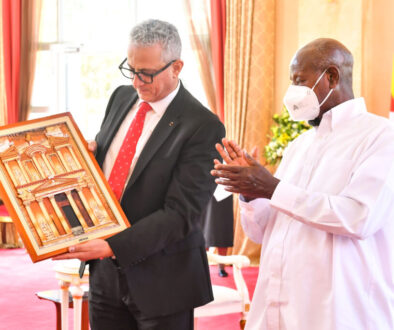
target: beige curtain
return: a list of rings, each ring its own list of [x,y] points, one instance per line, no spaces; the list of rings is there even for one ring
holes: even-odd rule
[[[0,125],[5,125],[7,122],[6,100],[5,80],[4,73],[4,60],[3,55],[4,57],[3,44],[3,35],[2,24],[0,24]],[[2,17],[2,1],[0,1],[0,17]]]
[[[242,146],[249,150],[255,145],[262,151],[267,141],[267,137],[272,120],[272,116],[275,111],[273,104],[274,98],[274,55],[275,33],[275,0],[227,0],[226,19],[226,29],[225,70],[225,98],[224,102],[225,114],[225,121],[228,137],[237,141]],[[254,264],[259,263],[260,245],[254,243],[245,236],[239,221],[238,196],[235,196],[235,220],[234,228],[235,232],[233,253],[248,255]]]
[[[20,73],[19,110],[19,121],[27,120],[30,109],[30,104],[34,79],[36,63],[36,55],[38,48],[40,18],[41,14],[42,0],[22,0],[21,7],[21,54]]]
[[[210,34],[210,24],[209,5],[208,0],[192,1],[194,0],[184,0],[185,7],[188,19],[190,30],[190,38],[193,49],[197,56],[200,76],[207,99],[208,105],[212,112],[216,113],[216,107],[215,88],[213,71],[212,58]]]

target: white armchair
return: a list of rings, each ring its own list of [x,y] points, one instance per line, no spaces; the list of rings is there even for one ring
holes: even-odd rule
[[[220,256],[211,252],[207,252],[208,259],[211,264],[225,264],[232,265],[233,269],[233,275],[236,289],[223,286],[213,285],[213,290],[214,300],[206,305],[199,307],[194,310],[194,317],[196,318],[214,316],[233,313],[241,313],[240,328],[243,329],[245,325],[246,316],[249,310],[250,304],[249,292],[242,274],[242,267],[246,267],[250,265],[250,261],[248,257],[241,255]]]

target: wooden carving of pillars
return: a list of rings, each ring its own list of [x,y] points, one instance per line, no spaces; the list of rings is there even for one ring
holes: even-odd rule
[[[227,137],[236,141],[243,147],[249,150],[256,145],[261,152],[267,142],[267,137],[272,120],[274,95],[274,52],[275,30],[275,0],[247,0],[243,1],[229,0],[226,3],[226,31],[224,103]],[[248,255],[254,264],[258,263],[260,254],[260,245],[254,243],[245,236],[240,223],[238,204],[238,196],[235,196],[234,239],[233,253]]]

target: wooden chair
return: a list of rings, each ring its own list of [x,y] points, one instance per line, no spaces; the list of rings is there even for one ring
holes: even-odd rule
[[[14,225],[11,218],[8,213],[4,205],[1,204],[2,202],[0,201],[0,248],[15,248],[22,247],[22,245]]]
[[[207,317],[235,313],[241,313],[240,328],[244,330],[246,319],[246,317],[249,310],[250,304],[249,292],[242,274],[242,268],[250,265],[250,261],[248,257],[240,255],[221,256],[208,251],[207,254],[210,264],[223,264],[232,265],[233,269],[233,275],[236,289],[223,286],[213,285],[214,300],[206,305],[199,307],[194,310],[194,318]]]

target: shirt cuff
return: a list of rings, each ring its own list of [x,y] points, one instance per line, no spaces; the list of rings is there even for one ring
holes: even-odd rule
[[[300,197],[301,189],[291,184],[284,182],[282,179],[277,186],[271,198],[271,206],[280,210],[285,210],[289,213],[292,213],[292,210],[296,207],[298,198]]]
[[[240,207],[249,211],[252,210],[254,210],[256,205],[259,205],[260,202],[257,201],[262,199],[260,198],[256,198],[248,202],[241,199],[241,197],[239,197],[239,205]]]

